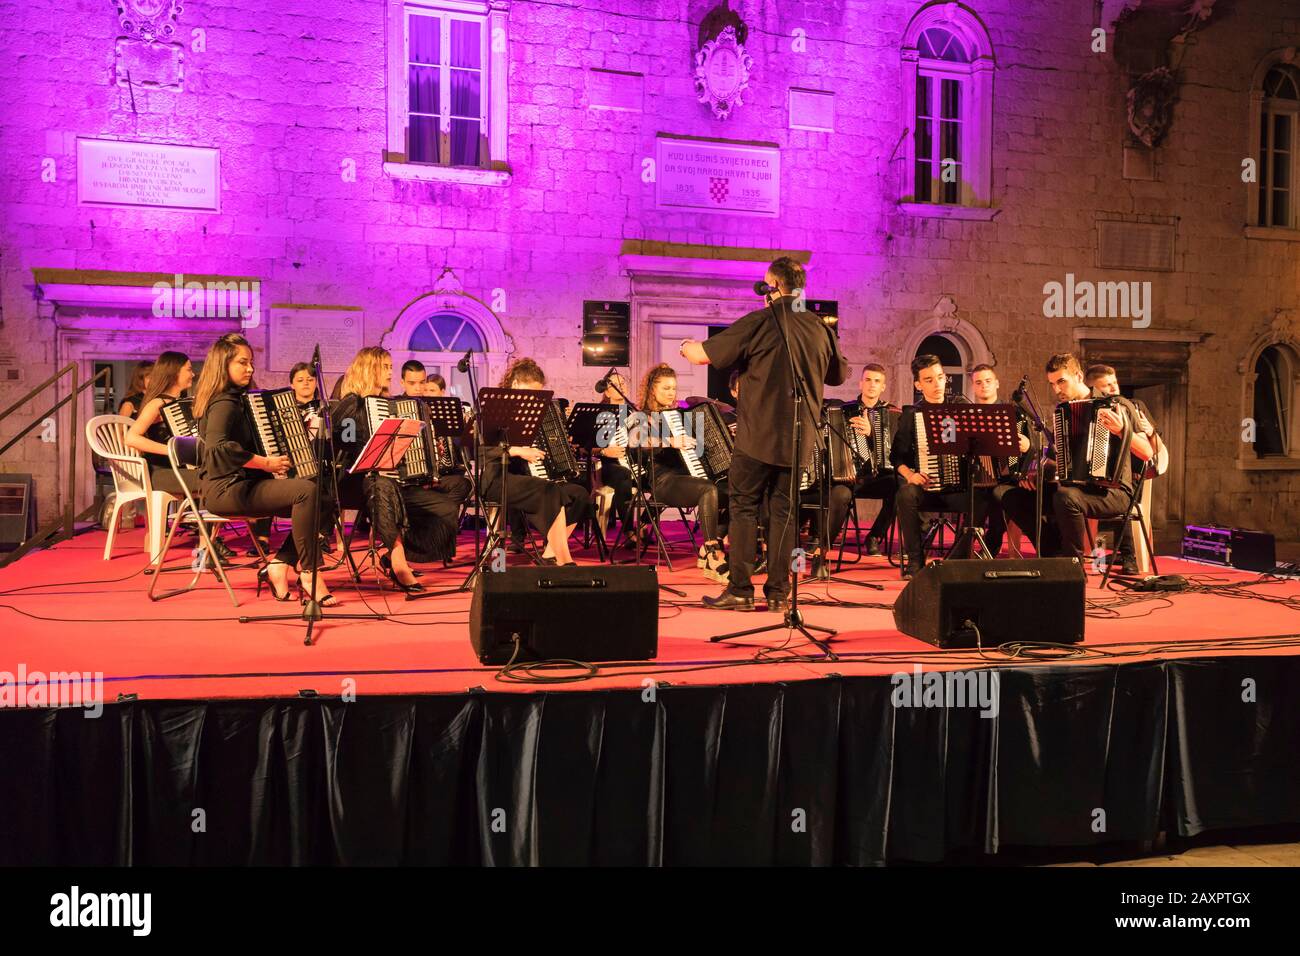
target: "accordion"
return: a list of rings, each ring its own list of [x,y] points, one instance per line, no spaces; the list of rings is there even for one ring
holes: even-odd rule
[[[1057,478],[1062,485],[1089,485],[1103,487],[1122,487],[1117,478],[1127,451],[1132,420],[1122,436],[1115,436],[1097,421],[1098,412],[1104,409],[1115,409],[1120,406],[1113,396],[1067,401],[1057,405],[1054,416],[1054,434],[1057,457]]]
[[[193,399],[181,399],[176,401],[166,403],[162,407],[162,417],[174,437],[199,437],[198,425],[192,415]]]
[[[858,462],[851,443],[851,436],[858,436],[847,423],[847,417],[842,406],[827,406],[825,411],[829,429],[827,449],[818,449],[812,460],[811,469],[801,470],[800,491],[806,491],[824,481],[827,471],[827,461],[829,455],[829,475],[832,483],[854,485],[857,479]]]
[[[699,457],[707,477],[714,482],[721,481],[728,473],[734,446],[733,434],[723,420],[718,408],[712,402],[700,402],[681,413],[683,426],[687,433],[696,436],[702,436],[702,443],[695,451]]]
[[[615,461],[622,467],[628,470],[637,484],[642,485],[647,479],[646,470],[642,465],[638,456],[633,456],[628,454],[629,438],[629,430],[625,411],[617,413],[610,411],[601,411],[597,417],[598,429],[614,428],[608,447],[621,449],[621,453]]]
[[[534,477],[552,481],[563,481],[581,475],[581,469],[569,441],[563,413],[559,401],[553,401],[547,404],[533,445],[546,453],[543,461],[528,463],[528,472]]]
[[[1024,466],[1030,461],[1027,456],[1022,462],[1022,455],[1013,455],[1003,459],[987,455],[978,455],[971,458],[971,477],[975,487],[991,487],[999,484],[1014,483],[1024,477]],[[1027,435],[1026,422],[1021,418],[1017,423],[1016,436]]]
[[[258,445],[257,452],[266,456],[286,455],[290,460],[290,468],[285,475],[276,477],[291,477],[311,479],[317,477],[319,470],[315,446],[309,437],[292,388],[249,391],[244,394],[245,405],[251,416]]]
[[[395,473],[386,473],[404,485],[414,485],[436,480],[439,475],[437,461],[430,444],[431,429],[423,428],[408,447]],[[408,419],[425,422],[424,410],[418,398],[388,398],[380,396],[368,396],[363,399],[369,432],[372,436],[384,421],[390,418]]]
[[[936,436],[928,435],[925,417],[921,411],[915,410],[915,436],[918,470],[929,476],[931,480],[925,490],[933,492],[944,493],[967,490],[962,477],[961,460],[960,455],[935,453],[930,450]]]
[[[691,477],[710,480],[710,476],[700,456],[701,448],[698,444],[696,448],[680,448],[676,449],[680,455]],[[667,409],[658,413],[663,424],[663,430],[667,434],[659,436],[665,439],[669,437],[683,437],[687,435],[686,424],[680,411],[676,409]]]

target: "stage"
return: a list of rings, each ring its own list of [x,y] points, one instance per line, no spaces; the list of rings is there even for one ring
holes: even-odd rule
[[[841,577],[883,585],[883,592],[837,583],[802,587],[806,621],[837,629],[834,662],[785,631],[719,645],[709,635],[777,622],[775,613],[720,613],[698,607],[699,597],[719,592],[684,552],[661,581],[687,592],[684,600],[661,594],[657,660],[604,665],[583,680],[539,683],[479,666],[468,641],[468,593],[410,602],[370,577],[358,588],[329,575],[342,612],[377,611],[386,621],[325,621],[305,648],[302,623],[240,623],[239,616],[298,611],[298,605],[255,599],[252,570],[234,571],[238,610],[211,575],[196,592],[152,604],[147,598],[142,529],[119,537],[112,562],[102,562],[103,533],[88,532],[0,571],[4,627],[0,671],[102,673],[105,708],[96,720],[81,708],[18,707],[3,714],[0,863],[867,864],[940,861],[962,851],[994,853],[1009,847],[1088,846],[1300,821],[1300,583],[1160,557],[1160,571],[1191,577],[1193,593],[1137,596],[1089,582],[1086,642],[1076,650],[943,651],[895,631],[890,607],[904,584],[882,557],[843,566]],[[953,670],[996,673],[993,706],[932,706],[898,693],[901,677]],[[456,586],[467,569],[425,567],[428,588]],[[618,627],[586,619],[578,608],[574,627]],[[460,554],[472,553],[472,536],[462,534]],[[1025,642],[1051,641],[1051,634],[1024,634]],[[537,676],[581,678],[575,670]]]

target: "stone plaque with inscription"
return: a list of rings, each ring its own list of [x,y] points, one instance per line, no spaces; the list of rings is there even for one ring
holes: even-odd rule
[[[77,139],[78,174],[78,202],[86,205],[170,208],[206,212],[220,212],[219,150],[211,148],[91,139]]]
[[[296,363],[310,361],[315,345],[320,345],[322,371],[330,382],[345,371],[363,345],[363,310],[354,308],[275,305],[270,310],[268,329],[267,364],[270,371],[288,372]]]
[[[713,140],[699,140],[661,136],[656,143],[656,204],[659,209],[682,208],[708,212],[775,217],[780,213],[780,153],[776,145],[738,143]]]

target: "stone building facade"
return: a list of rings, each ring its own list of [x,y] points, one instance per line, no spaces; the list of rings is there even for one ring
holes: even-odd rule
[[[1051,352],[1073,348],[1116,367],[1160,417],[1177,460],[1157,499],[1161,517],[1266,527],[1289,539],[1300,524],[1300,437],[1294,393],[1300,380],[1300,236],[1289,196],[1275,193],[1280,223],[1259,222],[1260,127],[1287,115],[1285,81],[1300,37],[1300,0],[1222,0],[1204,21],[1163,0],[1126,15],[1123,0],[737,1],[727,8],[698,0],[606,0],[570,5],[524,0],[274,0],[261,7],[202,0],[175,7],[136,0],[5,0],[0,18],[0,149],[7,175],[0,182],[0,402],[8,405],[64,364],[140,358],[179,345],[197,359],[216,334],[239,325],[201,294],[196,314],[157,315],[156,282],[255,282],[259,312],[243,322],[257,354],[259,384],[280,384],[290,358],[306,358],[321,337],[330,355],[380,341],[400,360],[415,355],[447,374],[465,345],[480,347],[479,384],[492,384],[511,354],[537,357],[559,394],[585,400],[599,372],[580,363],[583,300],[631,302],[631,370],[638,377],[689,331],[701,336],[756,306],[749,286],[779,250],[808,260],[810,297],[837,301],[843,343],[853,365],[879,361],[891,370],[890,398],[909,401],[907,362],[931,336],[945,337],[959,365],[995,361],[1006,396],[1024,373],[1046,401],[1042,364]],[[1293,437],[1287,453],[1262,459],[1242,437],[1255,415],[1256,360],[1272,345]],[[59,500],[67,446],[35,431],[5,455],[4,471],[36,474],[45,517]],[[1123,315],[1051,314],[1046,287],[1137,282]],[[156,181],[166,150],[113,161],[96,141],[188,147],[175,161],[197,164],[178,181]],[[1138,106],[1153,104],[1151,147],[1129,123],[1126,94],[1138,79]],[[1264,143],[1277,164],[1296,133],[1283,122]],[[720,173],[726,162],[780,173],[766,182]],[[95,183],[125,162],[144,182]],[[13,434],[21,413],[0,425],[0,439]],[[1152,70],[1173,66],[1170,86]]]

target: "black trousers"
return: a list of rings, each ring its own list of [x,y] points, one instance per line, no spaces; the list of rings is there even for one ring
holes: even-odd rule
[[[911,566],[920,567],[924,560],[920,522],[920,512],[925,511],[939,511],[967,513],[970,507],[969,493],[965,491],[945,493],[926,491],[917,485],[900,481],[895,501],[899,526],[903,541],[904,555]],[[977,489],[974,501],[976,525],[982,524],[988,507],[988,496]]]
[[[697,520],[706,541],[720,541],[722,536],[721,511],[727,504],[727,490],[723,484],[658,468],[655,477],[654,500],[670,507],[695,507]]]
[[[518,509],[540,533],[545,534],[562,509],[564,500],[559,487],[556,483],[528,475],[521,475],[506,471],[505,476],[506,503],[509,509]],[[490,460],[484,461],[483,482],[479,493],[485,502],[495,505],[501,504],[503,470],[500,463]]]
[[[1047,485],[1043,493],[1043,512],[1045,524],[1042,536],[1042,556],[1082,557],[1086,554],[1087,518],[1117,518],[1122,516],[1128,502],[1129,492],[1118,488],[1104,489],[1073,486]],[[1028,536],[1033,536],[1035,506],[1035,492],[1024,488],[1003,486],[995,490],[1005,512]]]
[[[769,501],[767,538],[768,546],[768,572],[764,590],[768,598],[784,599],[789,589],[791,543],[795,537],[795,527],[792,519],[789,489],[791,469],[762,462],[738,452],[733,454],[728,479],[731,551],[729,557],[729,592],[738,596],[752,598],[754,591],[752,580],[760,506],[765,498]]]
[[[848,513],[854,498],[881,499],[882,505],[868,532],[869,536],[883,540],[895,517],[895,499],[898,488],[898,482],[892,471],[878,476],[860,477],[851,490],[847,485],[833,485],[829,503],[829,537],[826,543],[827,548],[837,540],[847,520]],[[811,503],[816,504],[816,490],[811,491]]]
[[[164,467],[150,464],[150,482],[153,490],[167,493],[183,497],[184,491],[170,466]],[[198,484],[198,471],[192,469],[188,479],[191,489],[197,490]]]
[[[635,482],[631,471],[617,462],[606,459],[601,464],[600,480],[602,484],[610,487],[614,492],[612,504],[613,510],[623,529],[629,529],[631,524],[630,516],[631,504]]]
[[[454,557],[460,507],[471,492],[470,480],[460,475],[447,475],[430,485],[408,485],[401,488],[401,496],[410,526],[403,542],[409,558],[416,561],[434,561],[449,560]]]
[[[317,486],[313,480],[296,478],[239,480],[223,486],[204,487],[203,506],[214,514],[241,517],[290,517],[293,531],[287,536],[275,555],[276,559],[288,564],[301,563],[302,570],[314,570],[319,564],[319,541],[312,533],[317,513]],[[334,504],[328,496],[322,496],[322,511],[319,522],[320,528],[327,529],[332,521]]]

